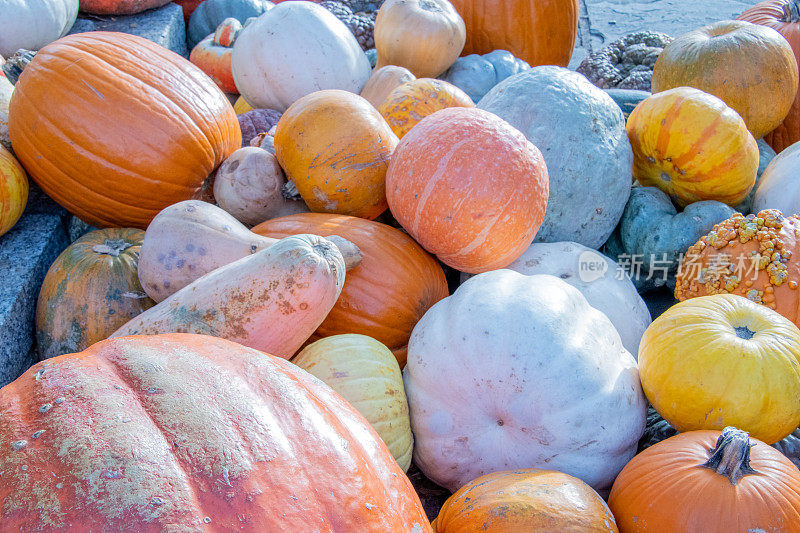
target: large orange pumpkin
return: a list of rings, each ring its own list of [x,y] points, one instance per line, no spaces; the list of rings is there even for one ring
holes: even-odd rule
[[[425,532],[431,530],[413,487],[369,423],[329,387],[285,360],[217,338],[187,333],[116,338],[96,344],[81,353],[65,355],[34,366],[14,382],[0,390],[0,492],[2,529],[9,531],[57,530],[158,532],[163,531],[294,531]]]
[[[765,0],[743,12],[738,18],[742,20],[772,28],[782,35],[789,43],[800,68],[800,0]],[[775,151],[779,152],[800,140],[800,92],[799,90],[785,120],[771,132],[765,136],[766,140]]]
[[[579,0],[452,0],[452,3],[465,22],[467,33],[466,43],[462,55],[487,53],[497,49],[508,50],[515,56],[527,62],[532,66],[549,65],[567,66],[571,58],[577,34],[579,15]]]
[[[721,432],[706,430],[682,433],[651,446],[630,461],[616,479],[610,494],[609,504],[621,533],[646,532],[692,533],[767,532],[800,533],[800,471],[779,451],[730,426]]]
[[[390,348],[397,358],[401,368],[405,365],[407,345],[412,329],[431,306],[448,295],[448,289],[444,274],[438,263],[407,235],[401,231],[380,223],[350,216],[306,213],[271,219],[253,228],[253,232],[269,237],[280,238],[295,234],[310,233],[324,236],[338,235],[355,244],[363,254],[361,264],[347,272],[342,292],[332,310],[310,340],[346,333],[358,333],[373,337]]]
[[[206,75],[184,58],[144,38],[120,33],[88,32],[65,37],[41,49],[23,72],[15,88],[10,105],[9,131],[17,157],[29,174],[51,197],[81,219],[97,227],[128,226],[143,229],[162,208],[198,194],[204,181],[223,160],[241,145],[241,135],[236,117],[226,97]]]
[[[403,84],[392,90],[378,109],[395,134],[401,139],[415,125],[425,117],[437,111],[450,107],[475,107],[474,102],[466,93],[457,87],[445,81],[427,78],[419,78]]]
[[[401,141],[392,157],[386,179],[387,199],[393,215],[415,240],[449,266],[465,272],[476,273],[505,267],[519,257],[531,243],[543,220],[549,192],[547,169],[539,149],[527,140],[522,133],[492,113],[476,108],[453,107],[438,111],[420,121]]]

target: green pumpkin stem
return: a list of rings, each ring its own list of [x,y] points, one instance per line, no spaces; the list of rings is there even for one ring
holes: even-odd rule
[[[751,446],[748,433],[744,432],[733,427],[726,427],[718,438],[715,448],[710,451],[710,459],[701,466],[714,470],[715,472],[728,478],[732,485],[736,485],[740,479],[748,475],[759,473],[750,466],[750,450]]]
[[[36,52],[24,49],[20,49],[5,61],[2,67],[2,70],[9,82],[13,85],[15,85],[23,71],[33,58]]]
[[[800,22],[800,0],[790,0],[783,5],[783,17],[781,18],[781,22],[788,23],[795,23]]]
[[[124,251],[133,245],[122,239],[114,240],[106,239],[103,244],[94,245],[92,249],[95,253],[109,255],[113,257],[117,257]]]

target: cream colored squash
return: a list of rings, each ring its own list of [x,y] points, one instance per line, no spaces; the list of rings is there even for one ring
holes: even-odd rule
[[[763,173],[757,185],[753,202],[752,212],[756,213],[765,209],[777,209],[788,216],[800,213],[800,141],[788,147],[773,158]]]
[[[0,0],[0,55],[8,58],[21,48],[32,50],[37,50],[67,34],[72,27],[76,19],[79,6],[79,0]]]
[[[0,75],[0,144],[8,150],[11,150],[11,143],[8,128],[9,110],[9,106],[13,90],[13,86],[4,76]]]
[[[385,345],[371,337],[358,334],[341,334],[321,339],[307,346],[292,359],[293,363],[320,379],[344,398],[364,416],[378,433],[403,470],[407,471],[411,462],[413,443],[413,436],[411,432],[407,399],[404,390],[401,370],[394,355]]]
[[[385,102],[389,94],[397,87],[416,78],[409,70],[403,67],[392,65],[388,65],[374,70],[361,92],[361,96],[367,100],[377,109],[381,104]]]

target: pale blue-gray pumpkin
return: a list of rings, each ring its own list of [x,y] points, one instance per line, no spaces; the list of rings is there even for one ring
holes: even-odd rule
[[[642,101],[652,95],[647,91],[631,89],[614,89],[605,89],[606,93],[614,100],[623,112],[626,121],[635,107]]]
[[[561,67],[539,66],[512,76],[496,85],[478,104],[479,108],[492,112],[518,129],[542,152],[549,174],[549,198],[545,217],[534,242],[572,241],[596,249],[606,241],[620,219],[631,190],[633,155],[626,131],[623,113],[608,94],[590,83],[584,76]]]
[[[440,78],[462,89],[476,103],[498,83],[515,74],[530,69],[530,64],[518,58],[506,50],[495,50],[484,55],[472,54],[458,58],[453,64]]]
[[[188,45],[189,49],[193,48],[204,38],[213,33],[223,20],[227,18],[234,18],[244,25],[249,17],[258,17],[274,5],[271,1],[263,0],[204,0],[193,12],[189,20],[187,31]]]

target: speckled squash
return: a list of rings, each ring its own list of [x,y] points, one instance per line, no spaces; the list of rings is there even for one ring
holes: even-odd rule
[[[404,391],[401,370],[394,355],[385,345],[370,337],[358,334],[345,334],[327,337],[310,344],[293,358],[292,362],[321,380],[339,394],[364,416],[380,436],[403,471],[407,471],[411,463],[413,436],[411,432],[407,399]]]
[[[386,210],[386,174],[390,158],[399,140],[381,115],[364,98],[349,92],[338,90],[316,91],[298,100],[283,114],[277,125],[275,133],[275,151],[279,162],[311,211],[341,214],[373,219]]]
[[[677,276],[675,297],[681,301],[700,296],[715,294],[737,294],[773,309],[796,324],[800,326],[800,296],[797,291],[800,280],[800,219],[797,215],[785,216],[775,210],[764,210],[754,214],[745,216],[738,213],[718,224],[688,250]]]
[[[743,21],[719,21],[679,36],[665,47],[653,68],[652,92],[656,93],[680,87],[693,87],[717,96],[740,115],[755,138],[761,138],[781,124],[793,104],[798,87],[798,64],[791,47],[785,38],[772,28]]]
[[[242,28],[242,24],[235,18],[225,18],[212,34],[204,38],[192,49],[189,59],[212,79],[223,92],[234,94],[238,94],[231,70],[231,59],[233,47],[235,40]]]
[[[359,333],[375,338],[393,351],[401,368],[406,365],[407,344],[413,328],[431,306],[449,294],[447,284],[441,265],[404,232],[381,223],[348,216],[310,213],[287,216],[267,221],[253,228],[253,233],[276,238],[302,233],[310,233],[326,237],[337,235],[356,245],[362,256],[361,264],[348,272],[342,292],[334,307],[310,340],[346,333]]]
[[[506,50],[495,50],[483,55],[471,54],[457,59],[440,78],[460,88],[476,103],[492,88],[500,82],[510,76],[530,68],[527,62],[517,58]]]
[[[28,195],[28,183],[26,174],[23,168],[9,151],[0,145],[0,236],[6,233],[14,226],[21,216],[26,206]]]
[[[633,175],[643,186],[655,186],[667,193],[674,202],[682,207],[697,201],[714,200],[734,206],[744,200],[754,186],[759,162],[759,154],[756,140],[750,133],[741,117],[720,99],[712,95],[691,87],[680,87],[652,95],[637,106],[628,118],[627,129],[634,155]]]
[[[36,337],[40,358],[48,358],[84,350],[93,344],[107,338],[123,324],[155,304],[142,289],[137,272],[139,252],[144,235],[143,231],[136,229],[111,228],[89,232],[67,247],[49,268],[39,293],[36,315]]]
[[[265,249],[216,269],[200,278],[125,324],[114,333],[113,337],[167,333],[201,333],[227,339],[287,359],[291,358],[329,313],[339,296],[345,279],[345,265],[342,255],[332,242],[314,235],[299,235],[285,238]]]
[[[432,525],[435,533],[461,533],[477,531],[515,532],[614,533],[618,532],[613,515],[601,497],[580,479],[553,470],[521,469],[493,473],[482,476],[466,484],[447,500]]]
[[[657,411],[674,427],[680,431],[723,428],[733,424],[770,445],[786,437],[800,425],[800,330],[791,322],[774,311],[737,295],[719,294],[686,300],[672,307],[654,321],[642,338],[639,350],[639,372],[644,393]]]
[[[417,495],[385,445],[363,417],[331,389],[285,360],[217,338],[199,335],[173,334],[118,338],[98,343],[81,353],[66,355],[35,365],[16,381],[0,390],[0,469],[3,473],[0,515],[4,529],[19,531],[56,530],[129,531],[152,533],[163,531],[233,531],[244,527],[253,531],[344,531],[357,524],[360,532],[426,533],[431,531]]]
[[[772,160],[765,171],[755,192],[753,203],[753,211],[760,211],[766,209],[776,209],[784,213],[793,214],[800,213],[800,192],[798,170],[800,162],[800,141],[786,148]]]
[[[259,17],[272,7],[273,3],[267,0],[203,0],[192,13],[187,28],[187,43],[192,49],[206,37],[213,33],[225,19],[234,18],[244,25],[247,20],[252,17]]]
[[[389,65],[374,70],[371,76],[361,91],[361,96],[371,103],[377,110],[387,97],[393,90],[399,86],[416,79],[416,77],[406,68],[393,65]]]
[[[439,110],[451,107],[475,107],[469,96],[456,86],[441,80],[426,78],[418,78],[397,87],[388,95],[378,110],[398,137],[402,138],[409,130],[421,120]]]
[[[80,0],[79,4],[81,12],[99,15],[129,15],[136,14],[151,9],[157,8],[167,4],[170,0]]]
[[[1,0],[0,5],[0,25],[3,29],[0,35],[0,55],[9,58],[19,49],[37,50],[67,34],[72,27],[77,17],[79,6],[79,0]]]
[[[567,69],[543,65],[512,76],[497,85],[478,103],[478,107],[495,114],[522,132],[542,153],[548,169],[550,193],[545,217],[535,242],[553,242],[572,241],[597,250],[606,240],[618,222],[630,192],[632,155],[622,111],[605,92],[588,82],[585,77]]]

